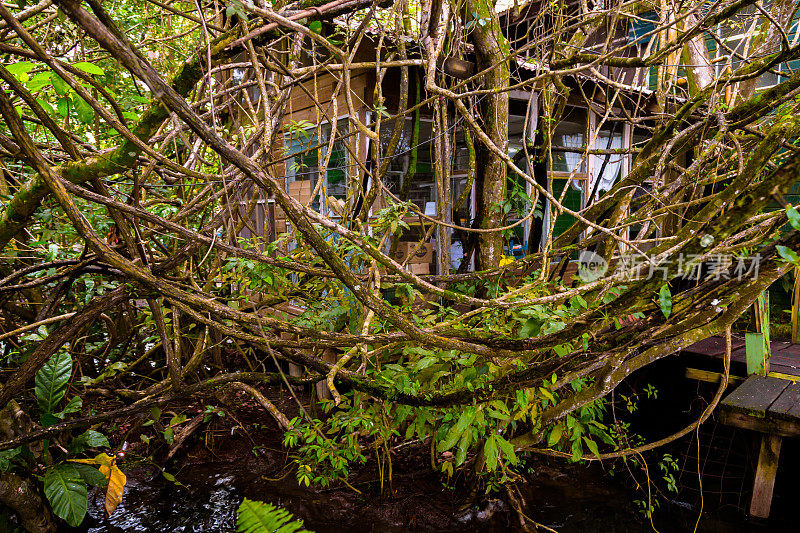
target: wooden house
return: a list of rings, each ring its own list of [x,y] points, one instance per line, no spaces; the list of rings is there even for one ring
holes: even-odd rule
[[[450,209],[445,218],[458,226],[469,227],[475,223],[476,206],[465,125],[451,109],[446,132],[434,125],[432,108],[424,103],[417,113],[406,113],[399,141],[373,205],[363,206],[365,195],[372,187],[366,171],[383,162],[395,122],[385,117],[396,114],[400,99],[400,67],[389,67],[379,80],[374,63],[378,54],[384,62],[397,43],[382,39],[383,52],[377,54],[378,36],[366,34],[352,62],[365,64],[364,68],[352,71],[346,87],[341,72],[321,69],[293,89],[286,106],[282,132],[272,149],[274,176],[282,180],[288,193],[334,219],[340,216],[337,201],[346,202],[350,214],[367,208],[372,215],[398,198],[412,202],[421,214],[435,216],[438,211],[433,151],[435,136],[446,136],[450,150],[447,173],[450,180]],[[545,127],[548,114],[541,92],[544,88],[535,82],[510,92],[508,154],[572,211],[581,211],[629,171],[637,149],[644,145],[658,119],[681,104],[679,85],[668,101],[657,101],[652,72],[643,68],[601,67],[595,71],[564,76],[570,96],[560,121],[553,126],[551,164],[531,165],[526,162],[541,143],[540,129]],[[606,52],[606,47],[623,48],[620,55],[633,56],[650,52],[652,41],[646,15],[632,22],[622,18],[613,27],[601,26],[583,40],[581,46],[585,51]],[[550,230],[555,238],[575,221],[567,213],[555,217],[545,202],[535,217],[516,227],[507,239],[507,254],[520,256],[541,249]],[[240,237],[265,236],[271,240],[291,227],[270,198],[242,197],[240,212],[245,222]],[[469,269],[473,264],[468,253],[473,247],[469,233],[450,229],[450,248],[442,251],[434,238],[419,258],[411,258],[415,273],[434,273],[439,254],[449,255],[451,269]],[[519,10],[509,10],[500,16],[508,37],[519,46],[520,41],[538,35],[544,24],[537,1]],[[512,222],[530,211],[531,184],[509,176],[507,222]],[[532,47],[512,61],[512,85],[532,79],[549,67],[537,59],[545,55]],[[422,61],[414,43],[408,43],[409,57],[418,61],[410,67],[407,108],[413,108],[417,95],[425,101]],[[473,66],[474,58],[469,50],[463,50],[460,57],[445,58],[440,68],[455,79]],[[429,226],[423,218],[412,213],[405,219],[409,226],[401,240],[410,242],[423,240]],[[323,50],[312,47],[306,51],[304,63],[310,68],[328,60]],[[362,129],[378,130],[377,139],[367,138]],[[637,226],[628,229],[630,239],[636,238]],[[336,32],[335,26],[325,26],[322,31]],[[648,184],[634,194],[647,194]],[[630,118],[639,119],[633,127]]]

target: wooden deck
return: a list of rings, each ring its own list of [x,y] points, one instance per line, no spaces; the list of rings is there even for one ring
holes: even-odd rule
[[[750,506],[750,515],[762,518],[769,516],[775,480],[779,462],[782,439],[786,437],[800,437],[800,345],[784,341],[770,341],[770,355],[763,364],[762,341],[756,340],[754,349],[751,341],[751,357],[755,352],[755,360],[751,360],[749,372],[745,337],[735,335],[732,339],[730,392],[721,402],[719,408],[720,421],[724,424],[761,433],[762,439]],[[688,361],[707,367],[709,359],[722,359],[726,350],[724,337],[716,336],[698,342],[682,350]],[[719,381],[722,374],[688,366],[686,377],[708,381]]]
[[[762,433],[762,439],[750,508],[750,515],[765,518],[769,516],[775,480],[778,468],[782,437],[800,437],[800,383],[779,378],[752,374],[720,403],[720,421],[725,424]]]
[[[734,426],[785,437],[793,437],[800,436],[800,384],[778,378],[753,375],[720,402],[720,416],[723,423]]]
[[[769,369],[771,373],[793,376],[800,378],[800,344],[795,344],[785,341],[771,341],[771,355],[769,362]],[[719,335],[695,343],[683,349],[682,353],[689,355],[704,356],[720,359],[724,358],[725,346],[725,339]],[[743,337],[734,335],[732,341],[732,351],[731,355],[732,367],[736,363],[746,364],[746,358],[745,341]]]

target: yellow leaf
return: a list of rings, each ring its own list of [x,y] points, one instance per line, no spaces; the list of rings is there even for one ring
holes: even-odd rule
[[[70,459],[71,462],[75,462],[89,464],[106,466],[107,467],[111,465],[113,461],[113,458],[105,453],[99,453],[95,458],[89,459]]]
[[[124,490],[126,483],[126,475],[114,464],[110,465],[101,465],[99,468],[100,472],[104,474],[108,480],[108,484],[105,502],[106,513],[110,516],[122,500]]]
[[[551,393],[551,392],[546,389],[542,387],[539,387],[540,391],[543,396],[548,399],[555,405],[556,401],[554,397]]]

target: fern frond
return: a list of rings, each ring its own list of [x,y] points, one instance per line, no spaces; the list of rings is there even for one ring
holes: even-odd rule
[[[302,528],[302,521],[296,520],[292,514],[269,503],[250,500],[245,497],[238,509],[237,530],[242,533],[312,533]]]

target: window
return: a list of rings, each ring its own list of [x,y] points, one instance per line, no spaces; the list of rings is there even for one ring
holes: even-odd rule
[[[424,212],[428,209],[428,214],[435,214],[435,209],[430,212],[435,203],[436,198],[433,156],[434,144],[431,137],[432,124],[430,119],[421,118],[419,124],[419,130],[417,142],[417,159],[415,171],[410,184],[404,184],[411,162],[413,135],[413,119],[409,116],[405,121],[401,136],[393,155],[384,179],[384,184],[395,196],[401,196],[403,189],[407,188],[407,200],[412,202]],[[381,158],[385,157],[394,127],[394,121],[382,122],[379,137]]]
[[[626,155],[621,153],[609,153],[605,154],[589,154],[591,170],[591,175],[588,181],[589,188],[587,195],[595,194],[595,198],[600,196],[602,192],[610,190],[622,174]],[[620,122],[605,122],[596,136],[594,148],[598,150],[621,150],[624,146],[624,131],[627,126]]]
[[[750,61],[742,58],[752,55],[753,41],[760,38],[759,30],[765,19],[754,6],[747,6],[730,19],[721,24],[716,31],[716,35],[723,45],[717,49],[717,43],[712,40],[709,44],[713,57],[729,56],[728,61],[721,61],[716,65],[719,74],[729,65],[734,71]],[[767,71],[757,79],[756,89],[762,89],[774,86],[792,75],[793,71],[800,65],[800,61],[796,60],[780,64],[773,68],[774,72]],[[795,13],[792,23],[786,28],[789,41],[793,47],[798,41],[800,34],[798,28],[800,13]],[[766,1],[763,8],[769,12],[771,2]]]
[[[588,109],[568,106],[564,111],[562,119],[553,129],[552,144],[552,163],[547,179],[549,191],[564,207],[573,211],[579,211],[584,207],[587,185],[587,159],[584,155],[588,122]],[[552,226],[554,238],[566,231],[575,221],[574,216],[564,213],[552,213],[548,201],[544,216],[543,241]]]
[[[585,137],[589,112],[585,108],[567,107],[564,112],[563,117],[553,130],[552,145],[552,171],[566,173],[586,173],[586,161],[582,153],[586,142]]]
[[[352,166],[347,144],[350,140],[349,131],[349,123],[346,118],[338,121],[331,153],[324,171],[320,166],[324,166],[331,136],[331,128],[328,123],[317,127],[307,123],[298,123],[296,128],[285,136],[285,147],[287,152],[286,167],[286,175],[287,191],[300,195],[297,199],[305,203],[310,199],[310,192],[314,190],[319,180],[323,180],[321,191],[327,196],[343,199],[347,197],[348,181]],[[318,196],[311,203],[313,208],[319,210],[321,206],[325,206],[325,197],[321,205]],[[302,187],[292,186],[291,183],[309,183]]]

